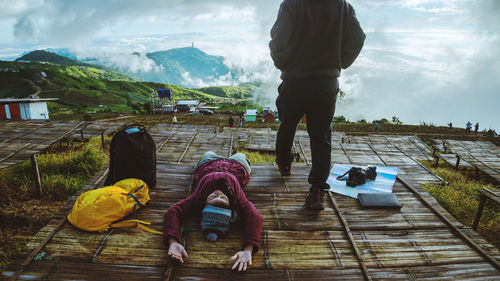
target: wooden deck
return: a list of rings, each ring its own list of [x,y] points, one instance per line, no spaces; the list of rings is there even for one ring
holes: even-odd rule
[[[446,158],[453,159],[450,154],[454,155],[455,160],[448,164],[455,166],[456,162],[456,156],[460,157],[460,162],[463,162],[461,167],[467,168],[474,167],[499,182],[500,182],[500,148],[489,142],[485,141],[470,141],[448,140],[435,140],[438,144],[437,146],[442,151],[448,153],[448,156],[442,156],[447,154],[441,154],[440,156],[446,160]]]
[[[229,270],[232,264],[229,257],[241,248],[242,223],[236,223],[228,234],[215,243],[207,241],[201,234],[198,218],[190,218],[184,224],[182,237],[189,256],[185,265],[179,266],[172,265],[160,236],[135,229],[118,229],[103,234],[82,232],[64,221],[78,195],[86,190],[102,186],[104,169],[90,181],[88,185],[71,199],[67,204],[29,243],[22,254],[11,263],[1,278],[8,279],[16,274],[18,280],[63,280],[67,279],[90,280],[339,280],[500,280],[500,253],[471,229],[463,226],[450,215],[426,192],[417,184],[432,178],[422,172],[414,173],[405,169],[395,184],[394,192],[403,205],[402,210],[362,210],[357,200],[331,193],[326,197],[325,210],[318,213],[304,209],[304,203],[310,166],[305,163],[293,164],[291,177],[281,178],[277,167],[269,165],[252,166],[252,179],[245,189],[247,196],[256,206],[264,218],[260,250],[253,257],[253,265],[248,272],[242,274]],[[189,194],[194,162],[207,149],[217,149],[230,155],[236,132],[215,133],[159,127],[151,131],[157,143],[158,159],[157,186],[150,190],[151,202],[138,212],[137,219],[151,222],[154,229],[161,230],[164,212],[173,204]],[[334,154],[346,164],[410,165],[413,160],[405,155],[410,153],[387,143],[381,144],[368,138],[368,142],[337,144]],[[38,259],[22,265],[33,252],[46,254]]]
[[[0,169],[26,161],[31,155],[40,153],[47,149],[50,145],[75,138],[80,139],[86,139],[98,136],[102,133],[111,134],[124,123],[111,123],[74,121],[65,123],[58,122],[30,120],[31,121],[6,121],[0,122]]]

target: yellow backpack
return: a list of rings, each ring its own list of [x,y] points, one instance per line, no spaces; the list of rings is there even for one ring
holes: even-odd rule
[[[82,230],[104,232],[110,228],[127,227],[134,226],[147,231],[158,234],[163,234],[145,226],[151,223],[135,220],[130,220],[115,222],[132,213],[135,215],[138,208],[143,207],[150,199],[147,184],[141,180],[132,178],[120,181],[113,185],[94,190],[88,191],[80,195],[76,201],[71,212],[68,216],[68,221],[76,227]]]

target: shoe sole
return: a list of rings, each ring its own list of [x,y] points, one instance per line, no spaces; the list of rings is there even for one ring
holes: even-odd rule
[[[306,209],[319,211],[321,210],[324,210],[324,206],[321,204],[317,202],[315,202],[311,203],[309,206],[305,206],[308,208]]]

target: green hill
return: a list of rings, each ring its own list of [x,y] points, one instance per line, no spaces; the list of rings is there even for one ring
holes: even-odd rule
[[[28,53],[16,59],[16,61],[35,62],[46,62],[54,64],[64,65],[71,66],[91,66],[89,65],[60,55],[42,50],[37,50]]]
[[[189,89],[174,85],[139,81],[135,78],[115,72],[90,67],[72,66],[66,66],[38,63],[14,62],[0,61],[0,98],[15,97],[25,97],[35,92],[29,81],[41,87],[42,91],[38,96],[45,98],[60,98],[57,102],[49,105],[51,112],[51,116],[61,114],[73,114],[77,112],[84,114],[88,112],[100,112],[127,113],[134,112],[138,106],[151,101],[151,94],[161,88],[170,88],[175,99],[196,99],[206,102],[213,102],[221,98],[206,92],[194,89]],[[243,86],[241,92],[248,94],[249,89]],[[238,91],[236,85],[229,88],[234,92]],[[41,72],[46,74],[46,78],[42,78]]]
[[[229,98],[238,100],[243,99],[247,99],[252,97],[252,92],[258,87],[252,84],[246,84],[248,85],[234,86],[227,86],[211,87],[199,88],[198,90],[211,95],[223,98]]]

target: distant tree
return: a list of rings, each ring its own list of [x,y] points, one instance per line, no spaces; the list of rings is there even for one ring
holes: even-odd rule
[[[358,123],[365,124],[367,123],[366,119],[361,119],[357,121]]]
[[[132,103],[131,108],[132,106],[132,110],[133,109],[139,113],[141,113],[141,105],[137,103]]]
[[[388,124],[390,123],[389,120],[385,119],[387,118],[383,118],[379,120],[373,120],[372,124],[373,123],[378,122],[380,124]]]
[[[348,123],[349,121],[343,116],[336,116],[333,118],[333,122],[336,123]]]
[[[392,118],[392,123],[398,125],[402,125],[403,123],[398,117],[394,116]]]
[[[127,93],[125,97],[127,102],[127,106],[132,107],[132,102],[129,94]]]
[[[151,103],[147,102],[145,102],[144,104],[143,102],[143,107],[146,113],[151,114],[152,110],[152,106]]]
[[[340,99],[344,99],[346,97],[346,93],[344,92],[345,91],[339,90],[338,97],[336,98]]]

